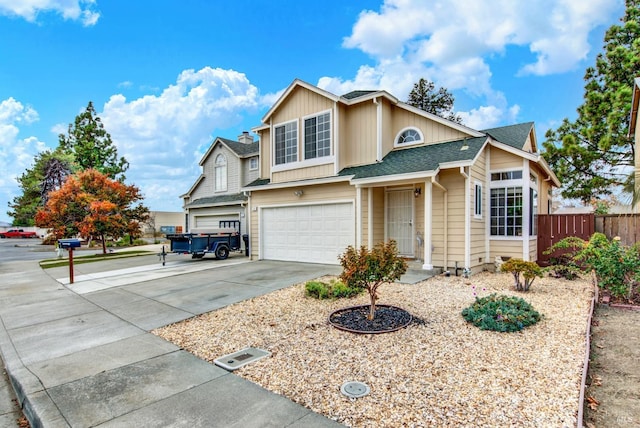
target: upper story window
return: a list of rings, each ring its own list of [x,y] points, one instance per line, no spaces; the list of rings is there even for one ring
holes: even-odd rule
[[[278,165],[297,161],[297,122],[295,121],[280,125],[275,127],[275,164]]]
[[[400,132],[396,138],[394,146],[398,146],[407,145],[420,143],[424,141],[424,139],[420,131],[416,128],[406,128]]]
[[[258,169],[258,158],[256,157],[252,157],[249,162],[250,164],[249,166],[250,170],[254,170]]]
[[[227,190],[227,159],[223,154],[219,154],[216,158],[215,163],[215,191],[218,192]]]
[[[517,180],[521,180],[522,178],[522,170],[515,170],[511,171],[497,172],[491,174],[491,181]]]
[[[328,112],[316,116],[304,119],[304,131],[305,153],[305,159],[310,159],[330,156],[331,152],[331,124],[330,113]]]

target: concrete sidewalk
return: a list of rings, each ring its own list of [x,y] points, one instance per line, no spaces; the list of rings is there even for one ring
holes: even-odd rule
[[[40,269],[37,262],[0,263],[0,348],[7,372],[32,427],[147,426],[232,427],[327,427],[339,424],[196,357],[148,332],[153,329],[306,280],[326,274],[339,274],[339,266],[264,261],[246,262],[246,258],[232,257],[225,261],[211,260],[170,260],[163,268],[155,255],[76,265],[74,284],[68,285],[68,268]]]

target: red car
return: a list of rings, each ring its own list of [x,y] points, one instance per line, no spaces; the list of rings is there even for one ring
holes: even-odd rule
[[[5,232],[0,232],[0,238],[33,238],[37,238],[38,236],[36,232],[29,231],[25,231],[22,229],[10,229]]]

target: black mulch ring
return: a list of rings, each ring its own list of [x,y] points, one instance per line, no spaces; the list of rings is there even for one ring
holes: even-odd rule
[[[339,329],[355,333],[370,334],[383,333],[396,331],[407,326],[414,320],[411,314],[405,310],[391,305],[376,305],[375,317],[372,321],[367,319],[370,309],[370,305],[363,305],[344,308],[334,311],[329,317],[329,323]],[[425,322],[416,318],[416,323],[422,324]]]

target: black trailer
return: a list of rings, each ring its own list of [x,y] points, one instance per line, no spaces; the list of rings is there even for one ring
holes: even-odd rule
[[[167,234],[166,237],[170,242],[170,252],[180,254],[191,254],[193,259],[203,258],[206,254],[213,253],[217,259],[223,260],[226,259],[231,251],[241,251],[241,239],[239,231],[239,222],[221,221],[220,224],[221,228],[213,231],[193,231],[189,233],[171,234]]]

